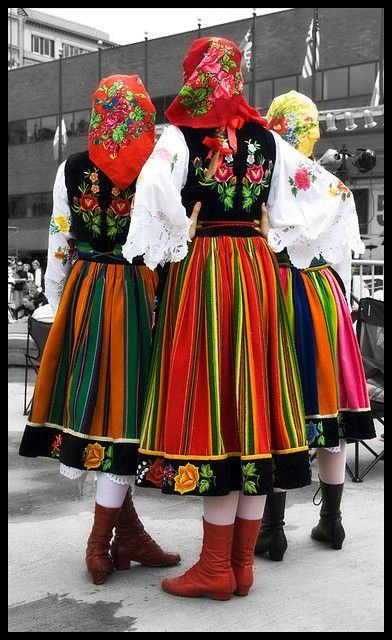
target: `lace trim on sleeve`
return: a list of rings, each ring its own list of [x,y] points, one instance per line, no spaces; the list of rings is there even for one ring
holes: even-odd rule
[[[144,254],[144,263],[151,269],[155,269],[158,264],[162,265],[167,262],[177,262],[186,257],[188,250],[188,244],[190,240],[189,231],[191,224],[191,220],[184,216],[183,222],[174,226],[172,219],[162,211],[151,211],[145,206],[140,204],[135,206],[132,213],[132,225],[126,243],[123,248],[123,254],[130,263],[135,256]]]
[[[59,306],[65,285],[67,279],[67,275],[58,280],[53,280],[48,277],[45,278],[45,295],[54,314],[56,314],[57,310]]]

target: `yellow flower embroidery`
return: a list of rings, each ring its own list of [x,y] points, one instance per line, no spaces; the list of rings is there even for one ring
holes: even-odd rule
[[[333,197],[337,195],[337,191],[331,187],[329,189],[329,194]]]
[[[60,215],[56,217],[55,216],[55,221],[58,226],[63,233],[68,232],[69,228],[69,224],[67,219],[64,215]]]
[[[195,488],[197,483],[199,479],[199,473],[197,467],[190,463],[186,464],[188,465],[183,466],[179,466],[178,471],[178,475],[174,477],[175,483],[175,487],[174,489],[182,494],[191,491]]]

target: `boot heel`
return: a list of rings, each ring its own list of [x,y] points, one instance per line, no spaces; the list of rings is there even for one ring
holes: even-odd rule
[[[240,596],[247,596],[249,592],[250,587],[237,587],[235,591],[234,592],[235,595]]]
[[[225,601],[230,600],[233,594],[230,592],[226,593],[218,592],[213,592],[212,595],[212,599],[216,600]]]
[[[331,548],[335,550],[340,550],[342,547],[343,542],[345,537],[345,533],[343,527],[339,527],[338,529],[333,530],[331,536],[330,540]]]
[[[131,560],[126,557],[122,558],[115,555],[113,557],[112,555],[113,561],[113,563],[116,570],[126,570],[130,569],[131,564]]]

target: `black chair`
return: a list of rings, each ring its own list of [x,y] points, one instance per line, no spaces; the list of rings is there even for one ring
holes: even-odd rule
[[[29,411],[30,411],[32,399],[27,403],[27,391],[28,373],[29,367],[33,369],[37,375],[40,365],[42,356],[47,338],[53,323],[43,322],[35,319],[30,315],[27,322],[28,329],[26,350],[25,355],[25,378],[24,401],[24,415],[28,415]],[[33,342],[35,348],[33,352],[31,341]]]
[[[356,331],[361,353],[366,379],[368,384],[370,404],[372,416],[384,426],[384,302],[370,297],[360,299],[358,303],[358,311]],[[364,441],[355,441],[354,472],[347,463],[346,469],[353,482],[362,482],[364,477],[380,460],[384,460],[384,449],[381,453],[377,452]],[[361,473],[359,467],[360,447],[364,447],[373,455],[374,459]]]

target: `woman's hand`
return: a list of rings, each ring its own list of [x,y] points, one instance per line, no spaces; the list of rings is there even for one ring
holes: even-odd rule
[[[265,203],[262,203],[261,208],[260,230],[261,232],[262,237],[267,240],[268,234],[270,227],[268,219],[267,209]]]
[[[194,238],[196,231],[198,216],[201,206],[201,202],[196,202],[193,209],[190,219],[192,223],[189,230],[189,236],[191,240]]]

